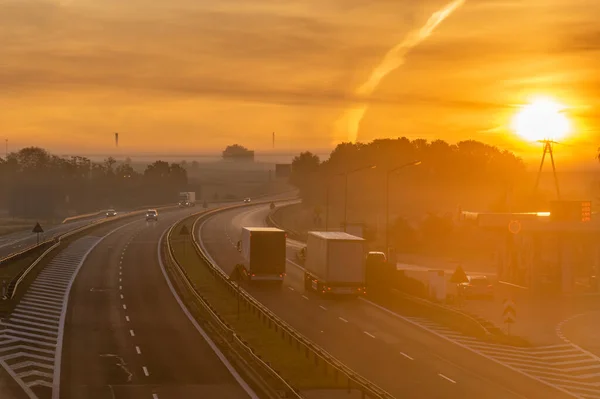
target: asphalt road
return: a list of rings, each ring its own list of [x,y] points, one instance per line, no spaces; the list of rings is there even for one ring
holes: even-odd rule
[[[480,354],[495,348],[481,346],[481,352],[477,353],[445,338],[443,334],[451,336],[452,332],[411,315],[407,317],[399,317],[364,300],[325,300],[312,293],[305,293],[303,287],[303,271],[289,262],[283,288],[274,290],[247,286],[249,292],[287,322],[349,366],[398,398],[555,398],[570,397],[561,392]],[[227,211],[210,218],[202,227],[200,237],[209,253],[217,263],[226,273],[230,273],[235,264],[242,260],[235,247],[243,226],[262,226],[269,209],[263,205],[249,208]],[[288,246],[288,259],[293,260],[299,243],[290,242]],[[507,351],[504,347],[496,350]]]
[[[23,250],[37,243],[37,235],[31,231],[34,226],[31,226],[30,230],[11,233],[6,235],[0,236],[0,259],[4,258],[12,254]],[[107,216],[101,215],[100,216],[83,220],[61,224],[45,229],[44,233],[40,233],[40,241],[51,239],[59,235],[91,223],[96,220],[104,218]]]
[[[148,223],[141,219],[127,225],[106,238],[89,254],[72,288],[66,321],[60,384],[62,398],[87,398],[91,399],[140,398],[156,399],[177,398],[245,398],[249,397],[187,317],[174,297],[162,273],[157,256],[157,244],[164,231],[182,215],[201,210],[197,208],[160,214],[158,223]]]

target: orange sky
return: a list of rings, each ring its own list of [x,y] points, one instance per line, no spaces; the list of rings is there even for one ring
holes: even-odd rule
[[[9,0],[0,2],[0,134],[8,138],[11,148],[37,144],[56,152],[103,152],[113,147],[113,132],[120,131],[122,148],[128,151],[179,152],[209,152],[235,142],[260,150],[270,149],[272,131],[276,131],[278,148],[298,150],[329,147],[337,140],[336,123],[347,109],[365,101],[369,103],[358,133],[358,140],[403,136],[454,141],[473,138],[523,153],[528,148],[507,131],[515,106],[534,94],[550,95],[567,105],[577,130],[563,153],[589,160],[600,143],[598,114],[600,29],[597,24],[600,2],[591,0],[468,0],[405,56],[404,63],[382,80],[368,100],[355,94],[387,52],[450,1],[430,0],[168,0]]]

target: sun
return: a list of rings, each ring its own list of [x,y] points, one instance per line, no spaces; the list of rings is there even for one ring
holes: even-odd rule
[[[519,136],[528,141],[551,140],[561,140],[568,136],[571,131],[571,124],[568,118],[564,113],[565,107],[552,99],[545,97],[537,97],[528,104],[524,105],[514,117],[512,121],[512,128]]]

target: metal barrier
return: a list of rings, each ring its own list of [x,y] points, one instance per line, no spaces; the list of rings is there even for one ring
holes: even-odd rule
[[[345,376],[348,382],[348,389],[354,388],[360,390],[364,396],[375,399],[393,399],[393,396],[352,370],[323,349],[305,337],[284,321],[277,316],[265,306],[251,296],[245,289],[237,287],[229,278],[210,258],[205,252],[201,245],[198,241],[195,234],[198,230],[198,223],[217,213],[234,208],[237,208],[241,206],[233,206],[203,213],[194,223],[191,230],[193,246],[197,253],[210,269],[211,273],[223,282],[233,294],[239,293],[242,303],[269,323],[275,326],[276,331],[281,331],[283,335],[296,342],[296,345],[304,347],[307,353],[312,353],[315,360],[316,365],[322,364],[327,365],[334,371],[334,375],[340,375]]]
[[[170,242],[171,236],[174,228],[181,220],[169,228],[167,235],[167,252],[169,256],[168,260],[174,265],[177,271],[183,278],[182,280],[191,294],[209,316],[211,324],[218,330],[217,332],[239,359],[248,358],[266,374],[278,381],[285,392],[285,398],[291,398],[302,399],[302,397],[295,388],[294,388],[263,360],[254,353],[253,349],[240,339],[233,329],[228,326],[212,308],[210,304],[198,293],[184,268],[176,261]],[[262,381],[263,389],[268,391],[269,396],[273,398],[282,398],[280,390],[275,389],[268,383]],[[255,367],[248,365],[247,369],[252,372],[257,373]],[[262,380],[259,372],[256,377]]]
[[[19,273],[9,282],[4,300],[14,298],[20,284],[31,271],[46,255],[59,246],[62,240],[103,223],[124,219],[130,217],[140,215],[146,211],[139,210],[128,213],[107,219],[99,219],[78,228],[68,231],[53,238],[36,245],[31,246],[17,253],[8,256],[0,260],[0,267],[9,262],[18,260],[29,255],[29,253],[48,247],[34,262],[25,269]],[[162,207],[154,207],[157,209],[169,209],[174,207],[170,205]]]
[[[472,316],[466,313],[446,305],[443,305],[396,290],[393,290],[396,294],[401,296],[405,299],[431,308],[452,313],[459,317],[463,318],[465,322],[474,325],[475,329],[479,329],[483,335],[488,336],[492,333],[481,323]],[[267,225],[285,230],[282,226],[278,225],[273,216],[283,208],[278,208],[268,214],[267,219]],[[300,237],[299,233],[291,231],[292,234]]]

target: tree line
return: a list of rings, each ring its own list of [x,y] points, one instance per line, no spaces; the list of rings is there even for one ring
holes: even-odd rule
[[[9,216],[27,218],[48,218],[61,217],[73,212],[84,213],[110,208],[123,209],[177,202],[178,191],[185,191],[188,184],[187,171],[180,165],[159,160],[147,166],[143,173],[136,172],[129,161],[118,163],[112,156],[101,162],[93,162],[88,158],[79,156],[65,157],[56,156],[41,148],[29,147],[9,154],[4,159],[0,157],[0,206],[8,211]]]
[[[410,173],[402,173],[402,189],[414,191],[413,197],[417,202],[420,194],[438,194],[440,204],[446,201],[445,194],[465,188],[497,187],[498,199],[482,210],[504,212],[510,206],[513,211],[523,211],[537,202],[539,198],[511,198],[511,205],[507,203],[507,192],[516,186],[522,186],[527,180],[525,176],[526,167],[522,159],[511,152],[477,141],[469,140],[451,144],[441,140],[429,141],[422,139],[411,140],[403,138],[375,140],[369,143],[341,143],[333,150],[327,160],[322,161],[312,152],[302,152],[293,159],[290,183],[297,187],[304,204],[315,209],[316,213],[326,211],[323,205],[328,203],[333,214],[335,209],[333,197],[337,197],[337,215],[344,206],[340,198],[344,198],[344,176],[355,171],[366,169],[360,178],[352,178],[352,187],[347,196],[361,198],[372,207],[377,207],[381,216],[385,195],[386,175],[403,165],[418,164],[410,167]],[[453,232],[453,214],[438,214],[431,210],[419,216],[420,222],[415,224],[406,219],[407,214],[394,203],[395,211],[390,216],[388,230],[390,242],[399,249],[415,249],[422,243],[436,246]],[[375,239],[375,235],[367,229],[365,238]],[[313,227],[323,227],[321,223]]]
[[[420,165],[407,176],[408,182],[425,182],[433,187],[438,184],[474,185],[482,183],[499,183],[510,186],[522,179],[525,165],[521,158],[508,151],[474,140],[461,141],[456,144],[450,144],[442,140],[428,141],[424,139],[409,140],[405,137],[395,139],[381,139],[366,143],[341,143],[331,153],[329,158],[321,163],[319,157],[310,152],[302,152],[293,159],[290,182],[298,188],[303,199],[308,202],[322,202],[327,183],[331,176],[336,176],[362,168],[374,167],[376,173],[383,174],[407,163],[420,160]]]

